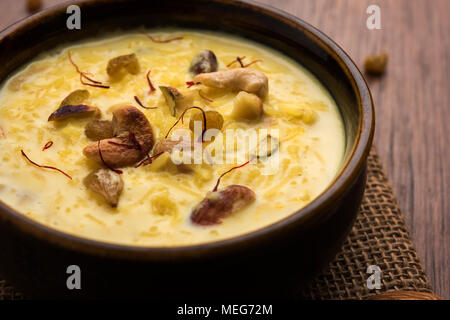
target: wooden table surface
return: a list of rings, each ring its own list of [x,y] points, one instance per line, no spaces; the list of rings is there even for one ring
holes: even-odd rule
[[[318,28],[333,39],[361,66],[365,56],[385,50],[389,55],[388,73],[380,79],[368,78],[376,106],[377,119],[375,143],[388,175],[429,279],[438,295],[450,300],[450,255],[449,246],[450,240],[450,149],[447,144],[450,134],[450,39],[449,0],[271,0],[260,0],[301,18]],[[0,29],[26,16],[25,0],[0,0]],[[377,4],[381,10],[381,30],[369,30],[366,26],[367,15],[366,10],[370,4]],[[45,7],[58,3],[64,0],[43,0]]]

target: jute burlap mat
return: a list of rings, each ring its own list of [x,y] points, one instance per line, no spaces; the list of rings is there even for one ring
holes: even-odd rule
[[[378,293],[394,290],[408,290],[421,292],[432,293],[432,289],[427,279],[409,235],[403,219],[376,152],[372,150],[368,162],[368,179],[364,199],[356,222],[340,253],[322,274],[316,278],[309,288],[299,295],[302,299],[363,299]],[[367,279],[371,274],[365,273],[369,265],[377,265],[381,271],[381,289],[375,289],[369,290],[366,284]],[[0,277],[0,300],[8,299],[10,300],[21,299],[22,295]]]
[[[356,222],[341,251],[335,259],[321,275],[317,277],[310,287],[301,294],[301,298],[314,299],[364,299],[379,293],[395,290],[402,290],[432,293],[432,289],[425,274],[392,191],[387,179],[376,151],[372,149],[368,161],[368,175],[364,198]],[[372,275],[366,269],[371,265],[379,266],[381,273],[381,288],[369,290],[367,284],[367,278]]]

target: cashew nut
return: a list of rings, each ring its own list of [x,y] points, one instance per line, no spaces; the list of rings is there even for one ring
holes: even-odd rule
[[[244,68],[237,68],[229,70],[213,72],[211,73],[203,73],[199,74],[194,77],[194,82],[200,82],[204,85],[209,87],[238,90],[256,94],[263,99],[268,93],[268,77],[263,73],[256,70]]]

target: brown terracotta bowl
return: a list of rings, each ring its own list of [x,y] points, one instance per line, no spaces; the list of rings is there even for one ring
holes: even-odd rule
[[[22,290],[27,297],[55,297],[59,298],[110,297],[257,296],[290,296],[294,290],[302,287],[334,257],[352,226],[362,199],[366,178],[366,160],[371,146],[374,130],[374,111],[370,92],[362,75],[345,52],[321,32],[299,19],[270,7],[246,1],[208,0],[187,1],[183,0],[150,1],[130,0],[88,0],[72,2],[81,7],[82,30],[71,31],[66,28],[66,5],[56,6],[21,21],[0,33],[0,80],[4,80],[15,70],[42,52],[62,43],[74,41],[119,29],[125,30],[141,26],[150,27],[170,26],[224,31],[252,39],[276,49],[300,63],[312,72],[330,92],[339,106],[345,126],[346,138],[345,162],[339,175],[321,195],[307,206],[283,220],[256,231],[226,240],[198,245],[171,248],[137,247],[105,243],[86,239],[54,230],[31,220],[0,202],[0,271],[10,283]],[[68,265],[77,265],[81,268],[82,290],[68,290],[66,286]]]

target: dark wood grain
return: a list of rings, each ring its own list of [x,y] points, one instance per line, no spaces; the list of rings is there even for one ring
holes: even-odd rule
[[[447,16],[450,11],[450,0],[394,0],[260,0],[301,18],[315,26],[331,37],[361,66],[365,56],[385,50],[390,54],[387,74],[380,79],[368,78],[376,106],[377,120],[375,144],[383,162],[419,253],[430,280],[437,294],[450,300],[450,249],[450,203],[448,197],[450,193],[450,149],[446,146],[450,135],[450,86],[449,82],[450,66],[450,22]],[[27,15],[25,1],[11,0],[1,0],[0,5],[0,25],[1,29]],[[382,30],[368,30],[366,26],[366,9],[372,3],[381,7]],[[44,8],[64,0],[44,0]]]
[[[385,50],[390,54],[387,74],[381,79],[368,78],[374,99],[377,119],[375,143],[384,165],[429,279],[437,294],[450,299],[450,279],[449,275],[450,205],[448,197],[450,190],[450,150],[447,145],[450,134],[450,86],[449,82],[450,64],[450,39],[449,35],[450,25],[447,15],[450,10],[450,0],[398,0],[392,1],[362,0],[331,0],[301,1],[297,0],[273,1],[264,0],[265,3],[274,5],[303,19],[317,27],[336,41],[361,66],[366,56]],[[372,3],[381,7],[382,30],[368,30],[366,26],[366,9]]]

